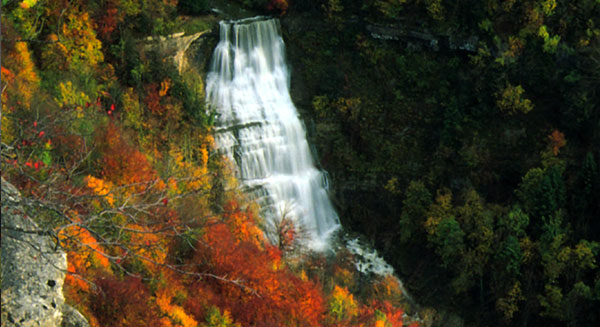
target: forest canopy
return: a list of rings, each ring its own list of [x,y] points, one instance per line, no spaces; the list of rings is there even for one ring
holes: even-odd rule
[[[454,312],[466,326],[496,325],[597,326],[600,322],[600,165],[600,0],[509,0],[457,1],[437,0],[238,0],[234,1],[150,0],[2,0],[2,176],[21,191],[35,220],[67,251],[69,263],[64,295],[95,326],[397,326],[413,322],[403,313],[417,311],[403,300],[400,284],[391,276],[366,279],[356,271],[351,253],[341,250],[334,256],[307,254],[294,246],[297,235],[281,223],[280,242],[274,245],[265,241],[258,207],[242,193],[225,159],[217,152],[214,137],[215,110],[204,103],[204,79],[220,19],[231,18],[214,7],[238,6],[247,12],[279,17],[292,73],[292,96],[303,116],[322,165],[332,177],[332,194],[345,229],[364,234],[394,267],[419,305],[436,308],[438,315],[420,312],[422,324],[450,325],[443,312]],[[181,72],[170,58],[143,45],[183,30],[186,36],[207,31],[199,64]]]
[[[600,295],[599,245],[600,237],[600,171],[598,163],[600,154],[600,1],[556,1],[552,0],[508,1],[379,0],[365,1],[297,1],[298,18],[287,15],[292,62],[300,76],[294,93],[314,119],[314,139],[324,167],[331,173],[344,227],[367,234],[401,274],[408,288],[424,303],[460,311],[468,325],[508,325],[597,326]],[[322,18],[308,18],[317,11]]]

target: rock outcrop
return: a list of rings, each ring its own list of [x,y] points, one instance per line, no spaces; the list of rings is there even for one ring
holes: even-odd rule
[[[65,304],[65,300],[62,291],[67,265],[67,257],[65,252],[58,248],[56,243],[48,233],[41,228],[28,216],[20,194],[16,188],[2,178],[1,185],[1,209],[2,235],[1,239],[2,305],[1,313],[2,327],[14,326],[25,327],[43,326],[47,327],[54,326],[90,326],[79,312]],[[63,316],[69,316],[69,322],[63,323]]]
[[[189,35],[184,35],[184,32],[176,33],[168,36],[148,37],[145,40],[144,51],[156,51],[160,53],[162,57],[172,57],[179,72],[182,73],[189,65],[186,53],[191,44],[205,34],[211,31],[205,31]]]

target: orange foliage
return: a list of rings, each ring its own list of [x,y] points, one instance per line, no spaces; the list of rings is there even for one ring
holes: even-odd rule
[[[264,251],[252,241],[238,239],[226,224],[218,223],[209,227],[205,235],[206,249],[198,252],[192,262],[204,264],[208,271],[217,276],[226,276],[227,279],[240,281],[244,286],[209,278],[195,283],[195,289],[208,289],[213,295],[211,302],[231,313],[234,320],[244,326],[320,326],[320,319],[324,309],[323,299],[317,286],[313,282],[301,280],[279,265],[281,251],[269,245]],[[193,303],[196,299],[190,299],[185,306],[199,318],[206,313]]]
[[[263,244],[264,240],[263,234],[256,224],[252,212],[247,208],[246,210],[242,210],[236,201],[232,200],[225,205],[223,217],[225,221],[226,221],[237,241],[243,241],[250,242],[255,246],[259,247]]]
[[[114,205],[114,196],[111,192],[112,187],[112,183],[103,181],[104,180],[91,176],[87,176],[85,179],[87,186],[93,190],[95,194],[103,197],[111,207]]]
[[[361,311],[361,321],[375,321],[375,325],[378,326],[378,325],[388,327],[403,327],[403,319],[402,317],[404,313],[401,309],[395,307],[388,301],[373,301],[368,305],[363,307]]]
[[[560,150],[560,148],[564,147],[566,145],[566,141],[563,133],[557,130],[554,130],[549,136],[548,134],[549,144],[550,148],[552,149],[552,153],[556,156],[557,156]]]
[[[74,225],[59,232],[59,237],[61,244],[67,251],[68,266],[67,269],[68,273],[65,278],[65,289],[67,294],[69,294],[71,299],[80,299],[81,294],[89,291],[89,283],[80,276],[87,278],[94,275],[93,270],[104,271],[110,271],[110,263],[97,239],[86,229],[76,225]]]
[[[160,83],[160,88],[158,94],[161,97],[167,96],[166,95],[170,87],[171,83],[170,79],[166,78],[168,79],[166,79]]]
[[[14,78],[15,77],[13,73],[9,70],[3,66],[0,66],[1,68],[1,73],[2,81],[5,83],[10,83]]]
[[[17,100],[16,102],[27,108],[29,108],[33,93],[37,88],[40,80],[35,71],[35,66],[32,59],[32,55],[26,42],[16,42],[14,46],[14,51],[9,54],[6,59],[3,56],[3,64],[7,66],[2,66],[2,80],[3,84],[7,84],[6,91],[6,96]],[[3,99],[3,104],[5,103],[5,99]]]
[[[156,302],[162,312],[170,317],[172,321],[184,327],[196,327],[198,324],[196,320],[184,311],[184,309],[180,306],[173,304],[171,300],[172,296],[167,288],[165,288],[158,291],[156,297]]]
[[[396,302],[402,298],[402,289],[400,283],[398,279],[392,275],[387,275],[383,278],[373,283],[372,291],[373,297],[378,299]]]
[[[168,248],[167,239],[158,232],[147,227],[131,224],[126,226],[130,231],[131,229],[129,242],[130,244],[129,249],[138,256],[142,257],[146,266],[152,270],[156,271],[158,267],[155,266],[166,263]],[[161,226],[155,226],[158,230]]]

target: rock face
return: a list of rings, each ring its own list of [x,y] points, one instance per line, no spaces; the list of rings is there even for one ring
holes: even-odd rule
[[[145,40],[144,51],[154,50],[159,52],[162,57],[172,57],[180,73],[181,73],[189,67],[188,59],[186,53],[192,43],[210,31],[205,31],[185,36],[183,32],[177,33],[164,37],[165,36],[153,37],[147,37]]]
[[[15,326],[23,327],[36,326],[60,326],[63,321],[63,311],[75,311],[82,317],[70,319],[85,324],[61,326],[89,326],[83,317],[74,309],[65,304],[62,291],[67,265],[66,253],[57,247],[55,242],[26,215],[20,194],[16,188],[2,178],[1,185],[1,209],[2,235],[1,239],[2,305],[1,313],[2,327]],[[69,317],[78,316],[70,312]]]

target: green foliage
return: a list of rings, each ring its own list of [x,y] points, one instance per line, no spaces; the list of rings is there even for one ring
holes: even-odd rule
[[[461,228],[459,223],[452,217],[447,217],[442,219],[437,227],[433,241],[437,246],[437,251],[440,256],[444,266],[448,266],[463,254],[465,249],[464,242],[464,236],[465,234]]]
[[[514,86],[508,84],[507,86],[498,96],[497,106],[499,107],[501,111],[511,115],[518,113],[526,113],[530,112],[533,108],[533,104],[529,99],[523,98],[524,89],[520,85]]]
[[[525,298],[523,297],[520,283],[517,280],[512,286],[504,297],[499,298],[496,303],[497,310],[501,312],[505,321],[509,322],[519,310],[519,305]]]
[[[130,88],[125,92],[121,98],[121,105],[124,110],[124,125],[135,130],[141,130],[143,125],[143,116],[144,110],[141,104],[138,99],[137,94],[134,93],[133,89]]]
[[[505,267],[506,271],[515,276],[520,274],[521,272],[520,266],[523,260],[523,254],[519,243],[516,237],[510,235],[504,242],[501,247],[499,255],[499,259],[505,263]]]
[[[43,3],[38,3],[38,1],[32,0],[25,0],[18,6],[6,6],[3,0],[2,8],[3,6],[3,16],[11,20],[22,39],[27,40],[35,39],[43,31],[44,25],[44,17],[43,17],[45,10]]]
[[[436,203],[431,205],[427,215],[429,217],[425,223],[425,227],[428,233],[428,239],[431,244],[435,246],[435,251],[440,257],[443,267],[449,267],[462,255],[464,255],[465,247],[464,240],[465,234],[455,216],[451,201],[453,195],[449,192],[444,193],[440,193],[436,199]]]
[[[549,284],[545,284],[545,294],[538,297],[543,310],[541,313],[542,316],[548,317],[560,320],[564,320],[565,316],[563,301],[563,296],[562,291],[559,287]]]
[[[556,52],[558,44],[560,40],[560,36],[558,35],[550,36],[545,25],[541,25],[539,29],[538,34],[542,39],[544,42],[543,48],[545,52],[554,53]]]
[[[506,215],[501,216],[498,225],[505,228],[512,235],[517,237],[521,237],[526,235],[526,229],[529,224],[529,219],[528,215],[521,210],[519,206],[516,206]]]
[[[554,166],[544,169],[536,168],[532,169],[525,175],[519,188],[516,192],[523,204],[527,212],[536,217],[544,217],[548,218],[554,215],[555,211],[563,207],[565,203],[565,186],[561,176],[561,168]]]
[[[195,15],[206,13],[210,9],[208,0],[179,0],[178,3],[178,9],[182,12],[186,14]]]
[[[460,312],[468,325],[503,325],[596,326],[600,320],[596,309],[600,304],[600,282],[598,273],[600,196],[598,82],[600,75],[600,3],[596,0],[453,1],[428,0],[294,1],[282,28],[294,70],[293,93],[300,106],[311,106],[316,119],[313,137],[325,168],[332,172],[345,226],[375,235],[385,255],[408,279],[418,301]],[[174,182],[165,187],[168,199],[157,215],[199,223],[223,210],[229,198],[225,164],[213,154],[206,136],[214,121],[214,112],[205,106],[202,75],[182,76],[165,59],[151,53],[142,54],[139,40],[148,35],[205,31],[216,17],[177,18],[177,12],[198,15],[207,12],[207,0],[10,1],[2,0],[2,142],[13,147],[15,154],[3,155],[3,176],[17,181],[30,192],[44,191],[37,183],[52,181],[64,190],[81,190],[81,175],[134,178],[155,168],[161,178],[191,168],[214,179],[202,186],[203,196],[173,199],[186,182]],[[150,303],[159,287],[157,282],[150,291],[142,281],[112,276],[98,282],[106,291],[92,293],[92,312],[105,317],[97,325],[153,325],[165,318],[183,324],[182,316],[160,311]],[[347,317],[368,325],[374,320],[389,323],[383,308],[373,309],[367,320],[358,302],[347,289],[339,289],[314,315],[320,318],[325,311],[332,325],[349,325]],[[240,313],[224,310],[215,294],[201,294],[195,318],[206,326],[232,326]],[[193,229],[180,233],[170,248],[181,265],[189,258],[204,229]],[[166,305],[188,305],[193,294],[179,291],[164,297]],[[123,267],[149,276],[152,270],[140,259],[127,259]],[[245,5],[263,10],[288,1],[240,0]],[[105,234],[129,243],[134,239],[98,222]],[[375,25],[390,30],[392,39],[375,39],[369,29]],[[355,278],[339,273],[332,278],[353,291]],[[99,213],[111,198],[104,193],[89,210]],[[426,45],[428,36],[439,40],[439,51],[433,51]],[[92,257],[81,262],[96,267],[102,266],[100,258]],[[116,126],[111,137],[100,138],[106,126]],[[451,48],[468,43],[475,51]],[[109,221],[123,226],[125,215]],[[430,190],[441,189],[433,201]],[[57,219],[57,213],[43,219]],[[176,204],[185,208],[171,211]]]
[[[229,312],[225,309],[222,314],[218,307],[212,305],[208,310],[206,317],[206,323],[200,325],[203,327],[240,327],[241,325],[237,323],[234,323]]]
[[[400,238],[401,242],[409,242],[414,237],[416,242],[418,242],[418,238],[417,236],[426,218],[426,214],[429,207],[432,203],[432,197],[430,193],[421,181],[412,181],[405,192],[405,198],[403,201],[403,208],[399,223],[400,233]]]

